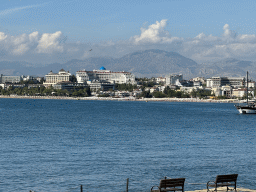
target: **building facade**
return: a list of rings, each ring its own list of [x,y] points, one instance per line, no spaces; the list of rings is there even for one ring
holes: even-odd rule
[[[170,75],[166,76],[166,85],[175,85],[179,84],[179,81],[180,83],[183,79],[183,75],[181,74],[177,75]]]
[[[56,89],[60,89],[65,90],[65,89],[69,91],[76,89],[80,89],[85,88],[88,86],[84,84],[75,83],[68,81],[67,82],[63,81],[64,82],[59,82],[53,85],[53,88]]]
[[[134,84],[136,83],[135,79],[135,75],[134,75],[129,72],[113,72],[109,70],[107,70],[103,67],[101,67],[100,70],[87,71],[85,70],[77,71],[76,74],[77,82],[80,83],[85,83],[88,81],[93,81],[95,80],[101,82],[105,82],[103,81],[120,84],[129,83]]]
[[[53,73],[51,70],[46,76],[45,74],[45,79],[46,79],[44,83],[43,84],[47,87],[52,86],[60,82],[66,82],[71,80],[71,73],[67,72],[63,69],[62,69],[57,73]]]
[[[244,86],[245,78],[228,77],[213,77],[208,79],[207,78],[206,85],[207,87],[211,87],[212,88],[216,87],[220,87],[224,86],[229,85],[232,87],[236,88]]]
[[[1,74],[0,78],[0,82],[3,83],[20,83],[21,79],[22,80],[21,76],[9,76]]]
[[[111,89],[113,90],[115,89],[115,85],[113,83],[107,82],[100,82],[95,80],[93,81],[87,81],[87,85],[89,86],[91,91],[95,92],[99,90],[102,91],[107,91]]]

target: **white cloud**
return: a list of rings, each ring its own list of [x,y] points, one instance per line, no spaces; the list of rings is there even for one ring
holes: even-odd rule
[[[34,32],[30,34],[24,34],[17,36],[10,36],[5,38],[4,45],[5,50],[14,54],[15,55],[22,55],[29,51],[29,50],[34,49],[35,45],[38,44],[38,38],[39,34],[38,32]]]
[[[44,4],[32,5],[20,7],[17,7],[9,9],[7,9],[0,11],[0,16],[7,16],[11,14],[16,13],[16,12],[28,9],[30,9],[43,6],[47,4],[48,3],[42,3]]]
[[[0,32],[0,41],[2,41],[6,39],[7,37],[8,36],[4,34],[6,33]]]
[[[57,32],[51,34],[49,33],[44,33],[38,43],[37,50],[38,53],[52,53],[56,51],[59,52],[63,52],[64,49],[62,45],[60,45],[60,40],[62,33],[61,31],[57,31]]]
[[[13,49],[13,53],[16,55],[22,55],[28,51],[29,50],[29,46],[26,44],[21,44],[17,46]]]
[[[28,39],[28,38],[27,34],[23,34],[21,35],[16,37],[14,36],[11,37],[12,41],[12,44],[17,45],[19,45],[27,41]]]
[[[170,36],[168,31],[166,30],[165,29],[167,25],[167,21],[168,20],[164,19],[159,22],[157,20],[156,23],[149,26],[148,26],[147,30],[146,28],[141,28],[141,33],[139,36],[135,36],[130,39],[136,44],[143,43],[170,43],[174,41],[178,41],[181,39],[177,37],[172,37]]]
[[[239,35],[237,36],[237,40],[242,43],[256,43],[256,37],[253,33],[253,35],[249,34],[242,34],[244,35]]]
[[[131,37],[130,39],[116,42],[112,41],[105,42],[98,44],[88,44],[75,42],[73,43],[68,43],[63,40],[63,35],[61,31],[58,31],[54,33],[46,33],[40,34],[36,31],[32,33],[14,36],[0,32],[0,49],[1,59],[12,60],[24,60],[24,61],[49,63],[58,62],[65,62],[74,59],[83,59],[91,57],[105,56],[112,57],[120,57],[126,54],[140,50],[151,49],[158,49],[177,52],[186,57],[193,59],[198,62],[215,59],[233,58],[251,60],[256,60],[256,34],[236,34],[227,23],[223,27],[223,32],[220,36],[209,35],[202,32],[193,38],[182,39],[182,38],[171,36],[166,29],[167,24],[167,20],[162,20],[145,28],[141,28],[141,35]]]
[[[201,41],[199,40],[208,42],[213,41],[218,41],[221,39],[218,37],[216,37],[212,35],[208,35],[208,36],[203,33],[200,33],[199,35],[194,38],[195,39]]]
[[[35,32],[34,32],[30,34],[29,33],[29,38],[30,42],[38,42],[39,37],[39,33],[37,31]]]
[[[74,53],[77,47],[73,45],[65,45],[60,43],[62,36],[61,30],[54,33],[45,33],[40,35],[38,31],[36,31],[29,34],[23,34],[16,36],[8,35],[0,31],[0,48],[1,60],[22,60],[27,61],[34,62],[38,62],[38,59],[34,59],[37,58],[43,58],[45,61],[51,59],[55,62],[57,62],[54,57],[59,58],[58,54],[62,54],[68,53],[72,59],[72,54],[78,57]],[[51,55],[51,57],[45,57],[45,54]],[[74,52],[70,52],[71,49]],[[66,46],[66,48],[63,47]]]
[[[230,30],[230,26],[227,24],[226,23],[223,27],[224,33],[223,32],[223,37],[230,38],[235,38],[236,37],[236,33],[235,32]]]
[[[220,36],[206,35],[203,33],[201,33],[194,38],[190,39],[186,39],[183,43],[183,48],[177,51],[187,57],[188,57],[197,61],[202,61],[206,60],[215,59],[233,58],[242,59],[246,58],[247,59],[256,60],[256,55],[252,54],[256,52],[256,38],[255,34],[242,34],[238,35],[236,32],[231,30],[229,25],[225,24],[223,27],[223,34]]]

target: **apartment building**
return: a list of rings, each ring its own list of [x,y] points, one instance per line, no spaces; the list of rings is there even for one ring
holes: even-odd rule
[[[166,76],[166,85],[175,85],[179,84],[179,81],[180,83],[183,79],[183,75],[181,74],[177,75],[170,75]]]

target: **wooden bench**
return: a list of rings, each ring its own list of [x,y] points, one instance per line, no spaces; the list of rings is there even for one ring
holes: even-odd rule
[[[229,187],[233,187],[233,189],[231,189],[236,191],[236,183],[238,175],[239,174],[231,174],[229,175],[217,175],[216,179],[215,181],[211,181],[207,182],[207,191],[209,191],[209,187],[211,187],[215,188],[215,191],[217,191],[217,188],[220,187],[227,187],[227,192],[229,189]]]
[[[160,185],[158,186],[153,186],[151,189],[152,192],[153,190],[153,188],[156,187],[159,189],[159,192],[176,191],[180,191],[184,192],[184,188],[185,178],[181,178],[169,179],[165,179],[167,178],[164,179],[160,181]]]

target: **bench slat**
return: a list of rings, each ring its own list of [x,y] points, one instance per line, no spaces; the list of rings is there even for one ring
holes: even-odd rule
[[[227,187],[227,191],[229,186],[233,186],[235,190],[236,188],[236,183],[238,175],[239,174],[231,174],[229,175],[217,175],[214,184],[210,184],[210,182],[207,183],[207,191],[209,191],[208,187],[214,187],[216,191],[218,187]]]
[[[165,179],[160,181],[160,187],[159,185],[160,191],[184,191],[184,186],[185,178],[177,178],[173,179]]]
[[[238,175],[239,174],[234,174],[230,175],[217,175],[215,183],[226,182],[233,182],[231,181],[236,182]]]

